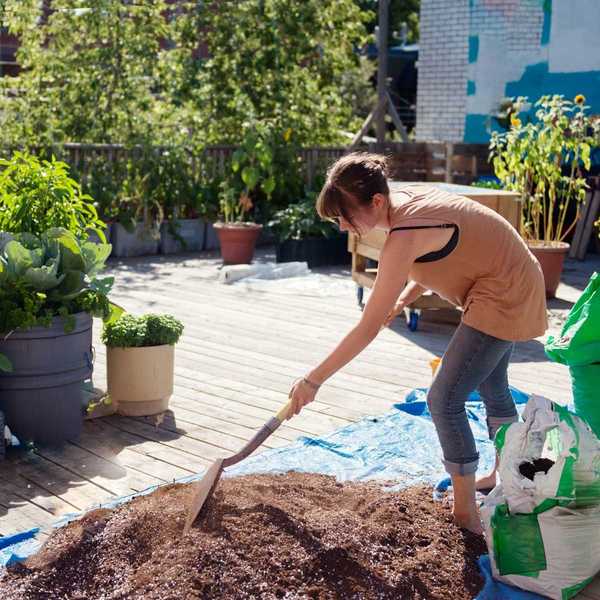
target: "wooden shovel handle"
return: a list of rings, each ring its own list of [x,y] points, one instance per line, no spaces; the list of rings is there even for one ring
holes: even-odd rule
[[[276,415],[276,417],[281,423],[292,416],[292,412],[293,403],[291,398],[279,411]]]

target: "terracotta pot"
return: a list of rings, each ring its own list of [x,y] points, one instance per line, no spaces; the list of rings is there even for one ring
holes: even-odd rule
[[[570,245],[566,243],[562,242],[529,241],[528,246],[533,255],[537,258],[541,266],[545,281],[546,293],[546,298],[554,298],[561,278],[565,256],[569,252]]]
[[[219,223],[214,224],[219,240],[223,260],[224,264],[250,264],[253,259],[256,242],[263,225],[252,223]]]
[[[152,415],[165,411],[168,407],[168,403],[173,391],[174,365],[174,346],[170,345],[128,348],[107,347],[107,383],[108,393],[119,414],[130,416],[143,416]]]

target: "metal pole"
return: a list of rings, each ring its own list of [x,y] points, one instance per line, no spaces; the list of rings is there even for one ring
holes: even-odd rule
[[[379,0],[379,5],[378,18],[379,22],[377,46],[378,46],[378,63],[377,84],[378,106],[385,106],[387,99],[387,82],[388,46],[387,42],[388,34],[388,12],[389,0]],[[386,110],[380,110],[377,116],[376,125],[376,134],[378,143],[384,143],[386,130],[385,123]]]

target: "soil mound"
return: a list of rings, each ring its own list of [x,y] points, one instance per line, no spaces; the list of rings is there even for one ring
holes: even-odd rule
[[[191,486],[171,485],[112,510],[97,510],[54,532],[40,552],[25,563],[0,572],[0,598],[7,600],[78,599],[95,600],[138,599],[148,600],[215,599],[429,599],[473,599],[483,584],[476,563],[477,557],[486,551],[484,539],[454,527],[449,510],[431,500],[431,491],[419,486],[392,493],[375,484],[341,483],[327,476],[292,473],[276,476],[249,476],[221,481],[214,496],[186,538],[181,536]]]

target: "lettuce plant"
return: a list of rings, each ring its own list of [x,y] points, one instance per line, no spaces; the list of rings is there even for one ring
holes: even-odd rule
[[[50,228],[39,237],[30,233],[0,233],[0,332],[9,332],[15,329],[26,329],[39,325],[49,326],[54,316],[64,316],[66,331],[74,326],[74,313],[83,311],[105,319],[116,317],[116,307],[110,303],[107,296],[113,284],[113,277],[99,279],[97,275],[103,268],[111,250],[110,244],[100,244],[79,240],[74,234],[63,228]]]

